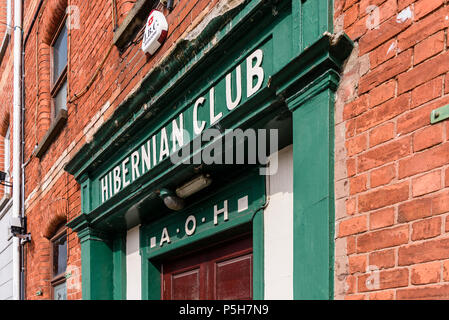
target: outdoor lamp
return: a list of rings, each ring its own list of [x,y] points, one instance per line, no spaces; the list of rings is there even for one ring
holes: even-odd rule
[[[183,209],[185,205],[184,200],[175,195],[173,192],[167,189],[163,188],[157,192],[164,202],[164,203],[169,209],[173,210],[178,211]]]

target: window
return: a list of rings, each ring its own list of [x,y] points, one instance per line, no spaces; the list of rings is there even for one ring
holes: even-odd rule
[[[67,121],[68,115],[67,105],[68,101],[68,59],[69,55],[68,48],[68,40],[67,15],[66,11],[67,5],[67,0],[54,0],[55,6],[50,6],[48,10],[48,18],[42,20],[39,31],[43,36],[39,37],[37,52],[38,66],[50,64],[50,68],[46,68],[38,67],[38,75],[44,79],[49,79],[49,81],[40,81],[38,87],[38,91],[41,97],[38,106],[46,116],[38,117],[38,127],[40,128],[37,135],[40,140],[35,151],[35,157],[41,159],[58,135]]]
[[[51,284],[52,288],[52,296],[54,300],[67,300],[66,274],[67,262],[67,235],[66,228],[62,226],[58,231],[55,236],[51,240],[52,276]]]
[[[61,110],[67,110],[67,34],[66,19],[63,19],[58,31],[51,45],[51,57],[52,65],[51,80],[52,78],[51,92],[53,109],[52,112],[52,121],[57,117]]]

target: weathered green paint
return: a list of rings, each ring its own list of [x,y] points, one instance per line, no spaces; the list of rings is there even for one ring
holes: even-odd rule
[[[292,113],[293,121],[294,167],[294,298],[331,299],[333,295],[333,235],[334,229],[333,176],[333,96],[339,77],[340,68],[352,48],[352,43],[346,36],[332,37],[332,0],[306,0],[278,1],[248,0],[232,10],[216,18],[193,39],[180,41],[172,53],[149,73],[138,90],[123,102],[97,132],[90,143],[85,144],[65,168],[82,184],[82,214],[67,224],[81,235],[92,229],[107,231],[111,234],[125,231],[138,223],[160,217],[163,206],[153,191],[166,186],[176,186],[188,176],[186,172],[193,171],[193,166],[172,165],[168,159],[161,162],[147,174],[102,204],[98,180],[151,135],[170,122],[182,111],[188,110],[197,97],[205,95],[212,85],[220,86],[224,76],[256,49],[262,47],[268,53],[264,57],[267,71],[263,86],[251,99],[243,101],[237,109],[223,117],[220,125],[227,129],[253,127],[256,122],[263,127],[265,119],[274,118],[286,104]],[[121,297],[111,286],[114,269],[114,255],[108,242],[87,238],[82,244],[83,274],[83,299],[104,298],[108,296]],[[254,256],[254,298],[263,299],[263,225],[262,212],[258,212],[252,221]],[[151,260],[142,247],[142,298],[147,299],[160,298],[160,273],[157,262]],[[101,288],[94,288],[103,285],[95,271],[104,264],[109,284]],[[141,213],[138,208],[142,204],[151,208],[150,213]],[[221,95],[216,101],[225,101]]]
[[[151,174],[143,176],[137,181],[115,196],[103,205],[99,205],[101,195],[97,181],[103,175],[122,159],[122,155],[128,154],[137,146],[144,142],[146,137],[159,129],[177,115],[180,109],[191,106],[197,97],[207,91],[211,83],[219,83],[228,72],[234,69],[236,61],[240,64],[245,57],[259,47],[266,47],[266,70],[265,85],[252,100],[241,104],[235,112],[229,117],[224,119],[222,124],[229,128],[241,126],[274,103],[277,99],[268,87],[268,80],[270,75],[281,68],[292,54],[291,50],[281,44],[285,42],[286,32],[291,29],[290,7],[285,2],[275,17],[268,15],[258,23],[263,25],[262,34],[259,29],[254,29],[248,32],[247,39],[243,39],[237,47],[234,42],[225,55],[216,60],[213,68],[206,68],[210,58],[207,54],[204,67],[197,70],[190,78],[197,79],[172,88],[169,96],[163,96],[158,100],[152,99],[154,108],[142,108],[139,112],[145,111],[146,116],[133,116],[119,129],[123,136],[115,138],[111,136],[109,141],[103,141],[102,146],[96,145],[96,155],[91,158],[86,156],[92,153],[80,151],[66,168],[71,172],[81,156],[83,158],[82,165],[75,175],[77,176],[89,168],[89,177],[92,182],[89,195],[90,201],[84,213],[88,214],[89,224],[97,225],[106,220],[109,216],[124,214],[131,204],[141,200],[159,187],[160,181],[167,182],[166,176],[177,180],[176,172],[177,166],[172,166],[168,159],[154,168]],[[158,110],[161,106],[167,104],[178,107],[173,109]],[[102,127],[98,134],[102,134],[108,129]],[[274,29],[269,24],[275,18]],[[224,97],[218,97],[216,101],[224,101]],[[263,12],[255,10],[258,16]],[[273,37],[273,30],[279,31]],[[112,117],[120,123],[120,118]],[[93,140],[92,144],[97,144],[97,139]],[[159,112],[160,116],[154,117]],[[117,148],[117,144],[123,147]]]
[[[300,0],[301,4],[301,18],[302,28],[300,28],[306,32],[302,32],[302,41],[303,49],[307,48],[313,44],[320,36],[326,32],[332,33],[333,29],[332,13],[333,11],[333,0],[326,0],[304,1]]]
[[[293,185],[294,205],[294,299],[333,299],[334,231],[334,156],[334,124],[333,101],[334,91],[338,82],[338,74],[329,72],[315,80],[314,86],[308,90],[302,91],[288,100],[289,106],[293,112],[293,141],[294,181]],[[321,88],[321,90],[314,90],[314,88]]]
[[[161,162],[148,173],[142,176],[126,188],[102,204],[99,180],[125,157],[142,145],[148,138],[173,120],[183,110],[191,111],[191,107],[197,97],[205,95],[212,84],[218,85],[216,92],[221,94],[215,101],[224,102],[223,90],[218,90],[218,86],[223,86],[223,77],[243,61],[246,56],[257,48],[264,48],[264,59],[265,79],[263,88],[249,101],[243,101],[237,110],[222,119],[220,125],[227,128],[236,128],[243,125],[275,103],[282,100],[283,96],[292,94],[290,90],[297,90],[298,79],[307,77],[318,65],[329,69],[328,61],[338,66],[340,56],[345,56],[344,52],[331,56],[329,54],[331,39],[324,37],[294,59],[293,42],[289,43],[284,40],[291,38],[294,20],[288,2],[284,2],[275,10],[276,16],[268,15],[258,21],[259,29],[250,29],[246,38],[226,49],[226,55],[217,58],[213,68],[204,69],[210,61],[210,53],[204,55],[204,68],[198,68],[187,77],[179,76],[182,83],[171,88],[167,95],[158,98],[154,97],[149,101],[123,125],[116,128],[115,123],[122,123],[121,113],[115,113],[112,120],[117,134],[109,137],[103,136],[108,131],[109,121],[101,128],[90,146],[95,147],[92,151],[79,152],[67,166],[67,170],[78,176],[89,171],[89,194],[82,212],[89,215],[89,223],[97,225],[112,215],[124,214],[131,204],[139,201],[159,187],[161,181],[168,182],[163,177],[169,176],[176,180],[178,166],[172,165],[168,159]],[[252,13],[259,17],[264,7],[256,6],[259,10]],[[217,105],[217,112],[226,110],[223,106]],[[162,111],[161,106],[176,106]],[[223,46],[231,45],[224,39]],[[301,2],[302,7],[306,5],[307,2]],[[242,85],[245,93],[245,80]],[[313,51],[314,55],[304,53]],[[146,91],[143,86],[142,91]]]

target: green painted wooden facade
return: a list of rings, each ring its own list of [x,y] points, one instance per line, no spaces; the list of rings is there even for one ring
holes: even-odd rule
[[[170,128],[172,121],[182,113],[188,118],[195,102],[200,96],[208,97],[211,87],[215,88],[216,113],[222,112],[220,127],[228,129],[243,128],[277,128],[284,132],[281,144],[293,143],[294,179],[294,299],[333,299],[334,237],[334,94],[338,85],[341,66],[352,49],[352,42],[344,35],[332,36],[332,0],[307,0],[277,1],[247,0],[237,7],[214,19],[193,39],[179,42],[174,51],[146,76],[139,90],[120,105],[111,117],[67,165],[65,169],[81,184],[82,214],[69,222],[68,226],[77,232],[81,241],[83,299],[125,299],[126,293],[125,235],[129,228],[141,223],[142,287],[142,299],[160,299],[160,281],[155,281],[160,275],[157,263],[148,251],[149,230],[166,219],[170,220],[170,213],[155,192],[161,188],[174,188],[195,172],[195,165],[173,165],[168,158],[162,160],[127,186],[106,200],[102,198],[101,179],[154,135],[160,134],[162,127]],[[243,93],[241,103],[231,113],[224,104],[224,77],[240,65],[245,75],[245,60],[257,50],[262,50],[264,75],[262,87],[249,98]],[[254,298],[263,299],[263,211],[255,209],[253,215],[227,232],[210,231],[211,238],[224,234],[250,229],[253,233],[254,261]],[[248,179],[254,168],[245,168],[235,176],[257,185],[264,185],[263,179]],[[216,175],[226,177],[226,167],[216,166],[210,168]],[[203,199],[196,199],[186,210],[202,207]],[[213,192],[225,192],[227,179],[222,180],[223,189],[217,187]],[[186,240],[182,245],[191,246],[195,241]],[[242,92],[246,92],[246,81],[242,80]],[[256,202],[260,205],[265,199],[261,195]],[[185,129],[192,131],[188,121]],[[214,201],[213,197],[204,201]]]

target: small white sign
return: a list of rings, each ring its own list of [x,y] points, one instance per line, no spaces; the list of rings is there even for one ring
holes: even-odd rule
[[[150,247],[152,248],[156,247],[156,237],[151,237],[150,242]]]
[[[166,19],[163,13],[157,10],[153,10],[150,14],[148,18],[143,38],[142,45],[142,50],[147,53],[153,55],[165,41],[167,37],[168,31],[168,24]]]
[[[238,211],[239,213],[244,211],[248,209],[248,196],[246,196],[244,197],[239,199],[238,202]]]

